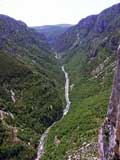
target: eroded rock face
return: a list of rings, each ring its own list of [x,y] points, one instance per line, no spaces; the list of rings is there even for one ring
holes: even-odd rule
[[[104,122],[100,130],[98,141],[98,149],[100,157],[100,160],[119,160],[120,158],[120,44],[117,51],[117,66],[115,72],[113,84],[111,97],[110,97],[108,109],[107,117]]]

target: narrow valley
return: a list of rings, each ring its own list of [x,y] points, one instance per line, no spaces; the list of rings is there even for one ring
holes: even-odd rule
[[[29,26],[21,21],[0,13],[0,160],[104,160],[120,160],[120,87],[119,83],[120,79],[120,3],[118,3],[104,10],[94,15],[90,15],[79,20],[78,24],[63,24],[39,26],[39,24],[35,26],[33,25]],[[44,11],[43,18],[45,21],[45,13],[49,16],[52,11],[48,5],[48,11]],[[41,24],[41,20],[36,14],[37,22]],[[38,4],[39,1],[35,3],[32,0],[28,3]],[[16,5],[22,1],[13,0],[17,1]],[[26,10],[31,6],[27,5]],[[39,14],[40,10],[38,5],[39,12],[34,12]],[[88,6],[88,1],[86,1],[86,6]],[[77,5],[78,9],[82,5]],[[32,15],[28,17],[32,20]],[[57,15],[56,11],[53,17]],[[14,2],[10,1],[13,6]],[[68,9],[69,2],[66,6]],[[55,7],[53,4],[51,7]]]
[[[65,70],[64,66],[61,67],[61,68],[65,76],[65,94],[66,106],[64,110],[63,111],[63,115],[61,119],[64,118],[64,117],[68,112],[70,108],[70,104],[71,104],[69,97],[69,88],[70,84],[69,83],[70,80],[69,79],[68,74]],[[40,138],[40,140],[37,153],[37,158],[34,160],[40,160],[42,156],[44,153],[44,148],[46,137],[48,136],[50,128],[51,130],[52,128],[57,122],[58,121],[55,122],[44,132]]]

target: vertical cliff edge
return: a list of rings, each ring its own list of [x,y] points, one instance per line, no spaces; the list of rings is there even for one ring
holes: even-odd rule
[[[101,160],[119,160],[120,158],[120,44],[117,50],[117,59],[115,72],[113,84],[111,97],[110,98],[108,107],[108,111],[107,116],[104,122],[103,123],[99,133],[98,144],[98,148],[100,159]]]

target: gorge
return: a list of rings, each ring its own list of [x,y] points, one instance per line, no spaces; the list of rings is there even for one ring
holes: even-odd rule
[[[120,47],[118,47],[120,44],[120,2],[104,10],[99,14],[89,16],[81,20],[75,25],[64,25],[28,27],[24,22],[16,20],[8,16],[0,14],[0,160],[58,160],[120,160],[119,144],[120,140],[120,130],[119,123],[120,115],[119,110],[120,88],[119,84],[120,78]],[[117,66],[116,63],[116,56],[117,58]]]
[[[65,70],[63,65],[61,68],[63,72],[65,75],[65,94],[66,106],[64,110],[63,109],[63,114],[62,118],[64,118],[64,117],[68,112],[69,111],[71,102],[70,103],[69,96],[69,79],[68,74]],[[40,160],[42,156],[44,153],[44,148],[46,137],[48,136],[49,132],[49,131],[55,124],[56,123],[58,122],[54,122],[42,135],[40,139],[39,146],[38,145],[37,158],[34,160]]]

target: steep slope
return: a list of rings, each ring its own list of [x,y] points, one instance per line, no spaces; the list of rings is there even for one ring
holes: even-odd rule
[[[17,21],[7,16],[0,15],[0,78],[0,159],[5,160],[30,160],[34,159],[37,153],[37,148],[39,141],[40,136],[54,121],[59,120],[63,113],[63,87],[61,80],[63,80],[63,75],[61,69],[53,56],[44,36],[35,32],[29,28],[22,22]]]
[[[72,26],[73,25],[67,24],[60,24],[58,25],[50,25],[46,26],[34,27],[32,28],[34,29],[38,32],[44,34],[46,37],[48,41],[48,42],[53,49],[54,49],[54,46],[56,42],[56,38],[62,34],[66,31],[67,31],[68,28]]]
[[[64,53],[68,52],[77,51],[75,52],[82,50],[86,51],[88,54],[93,56],[95,55],[97,51],[97,47],[102,43],[108,41],[110,34],[110,33],[114,31],[119,32],[118,30],[120,27],[119,21],[120,19],[120,4],[119,4],[112,6],[112,7],[105,10],[99,14],[97,15],[88,16],[88,17],[83,19],[75,26],[73,26],[70,28],[64,33],[58,37],[56,43],[56,47],[57,51],[64,54]],[[115,49],[117,45],[116,42],[116,40],[113,36],[112,38],[109,47],[113,49]],[[87,43],[88,41],[88,45]]]
[[[99,150],[100,160],[104,159],[107,160],[111,160],[116,159],[116,160],[120,158],[119,144],[120,138],[120,118],[120,100],[119,102],[120,96],[119,86],[120,76],[120,47],[119,45],[117,52],[117,61],[114,79],[112,90],[112,93],[109,102],[108,111],[107,116],[103,124],[102,123],[102,128],[100,129],[99,140],[98,138],[99,146]]]
[[[71,28],[60,37],[57,42],[58,46],[56,47],[59,54],[63,54],[61,60],[65,65],[66,68],[69,72],[70,77],[71,91],[70,90],[71,107],[70,111],[67,116],[53,127],[48,136],[46,144],[46,151],[43,160],[55,159],[57,160],[64,159],[79,160],[98,159],[98,139],[99,129],[106,116],[109,97],[110,96],[113,77],[113,75],[115,68],[115,64],[116,49],[120,41],[120,4],[118,4],[102,12],[98,15],[88,17],[79,22],[79,25]],[[56,144],[56,138],[59,142],[59,144]],[[79,27],[79,30],[75,29]]]
[[[27,53],[27,49],[33,48],[31,47],[36,47],[43,50],[47,51],[51,50],[50,49],[46,40],[45,36],[43,34],[39,34],[37,33],[32,29],[28,28],[26,24],[25,23],[21,21],[17,21],[12,18],[8,17],[9,16],[1,15],[0,13],[0,49],[4,49],[8,50],[11,54],[19,53],[23,54],[22,53],[23,48]]]

